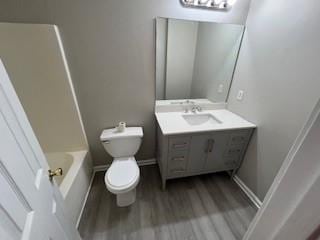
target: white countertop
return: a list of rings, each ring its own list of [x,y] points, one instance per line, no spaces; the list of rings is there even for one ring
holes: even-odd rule
[[[217,110],[208,110],[196,113],[173,112],[156,112],[155,114],[159,125],[164,136],[165,135],[170,135],[188,133],[202,132],[215,131],[219,131],[236,129],[255,128],[255,125],[247,121],[241,117],[225,109],[221,109]],[[222,123],[212,125],[206,123],[199,125],[195,125],[191,126],[184,120],[183,115],[195,115],[198,114],[211,114]]]
[[[163,112],[177,112],[182,111],[187,107],[191,108],[193,106],[200,106],[204,110],[208,110],[225,109],[226,107],[226,103],[224,102],[213,102],[207,99],[179,99],[177,100],[156,100],[155,111],[156,113]],[[187,100],[188,101],[190,102],[188,104]]]

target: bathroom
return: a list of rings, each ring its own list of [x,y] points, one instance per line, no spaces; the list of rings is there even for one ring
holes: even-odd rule
[[[44,238],[27,236],[28,219],[36,224],[36,219],[25,217],[13,224],[17,208],[6,194],[0,195],[0,213],[9,216],[7,221],[0,221],[0,239],[255,239],[318,239],[320,219],[307,211],[312,207],[304,209],[303,200],[310,196],[303,189],[312,189],[314,194],[319,192],[311,188],[320,174],[318,163],[310,161],[320,152],[316,148],[305,158],[304,167],[315,171],[299,170],[291,184],[280,191],[286,177],[290,178],[290,167],[306,140],[319,107],[320,87],[320,48],[320,3],[314,0],[302,1],[251,0],[215,1],[216,5],[208,1],[176,0],[96,1],[0,0],[0,58],[6,73],[22,106],[26,116],[16,115],[31,126],[33,133],[27,139],[37,139],[43,172],[51,171],[53,180],[43,179],[53,190],[54,207],[60,210],[61,214],[55,214],[62,232],[67,232],[63,238],[52,236],[50,230]],[[0,148],[0,173],[10,177],[18,188],[12,194],[25,192],[18,179],[21,174],[15,174],[6,161],[6,149]],[[122,183],[130,180],[131,185],[124,191],[116,190],[111,178]],[[306,224],[292,220],[302,208],[306,216],[299,214]],[[26,194],[23,206],[36,204]],[[33,212],[26,207],[21,214],[28,216]],[[306,198],[289,197],[296,191]],[[1,179],[0,186],[12,187]],[[207,163],[210,158],[217,159],[215,163]],[[117,139],[122,144],[115,146]]]

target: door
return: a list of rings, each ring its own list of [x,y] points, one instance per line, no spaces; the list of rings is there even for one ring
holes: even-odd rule
[[[207,157],[207,156],[212,138],[211,139],[211,134],[203,134],[199,135],[193,135],[191,138],[190,148],[189,157],[188,172],[193,173],[197,173],[203,171]]]
[[[11,83],[3,65],[0,59],[0,239],[10,240],[12,239],[35,240],[81,240],[76,228],[71,223],[67,216],[62,197],[56,186],[51,184],[48,177],[48,166],[44,155],[30,125]]]
[[[228,139],[229,137],[228,133],[224,132],[216,132],[212,134],[211,133],[211,138],[209,142],[209,145],[207,157],[205,165],[205,169],[211,171],[225,169],[226,167],[224,157],[224,152],[228,143]]]

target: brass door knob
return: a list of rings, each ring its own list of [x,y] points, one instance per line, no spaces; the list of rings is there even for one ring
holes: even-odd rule
[[[53,177],[57,176],[61,176],[63,173],[63,172],[62,168],[57,168],[57,169],[53,171],[54,170],[48,170],[49,176],[50,181],[52,181]]]

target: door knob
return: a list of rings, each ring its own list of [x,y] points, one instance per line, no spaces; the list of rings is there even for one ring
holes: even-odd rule
[[[61,176],[63,173],[63,172],[62,168],[57,168],[57,169],[53,171],[54,170],[48,170],[49,176],[50,181],[52,181],[53,177],[57,176]]]

